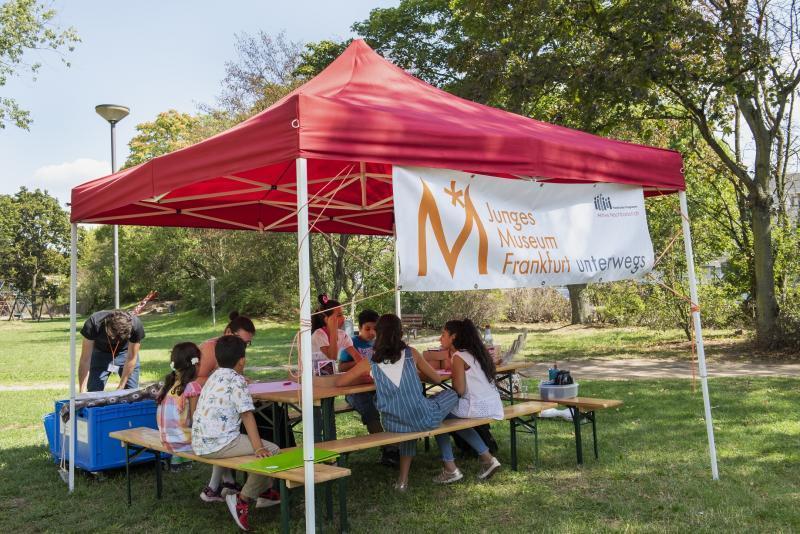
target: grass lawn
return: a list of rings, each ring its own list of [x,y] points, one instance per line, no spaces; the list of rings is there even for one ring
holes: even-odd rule
[[[544,360],[579,358],[667,358],[690,359],[692,349],[680,330],[655,331],[642,328],[592,328],[556,325],[526,325],[530,330],[524,355],[529,359]],[[0,385],[50,384],[56,387],[69,381],[69,321],[64,318],[37,323],[0,321]],[[189,340],[199,343],[220,334],[226,323],[220,322],[215,329],[207,318],[190,311],[171,315],[146,315],[142,317],[146,332],[141,351],[142,382],[160,380],[169,370],[169,350],[177,342]],[[257,335],[248,351],[248,367],[278,367],[289,363],[289,351],[295,330],[291,326],[262,320],[256,321]],[[745,336],[733,336],[733,330],[709,330],[705,332],[708,359],[731,359],[755,356]],[[519,331],[510,326],[493,329],[495,341],[508,348]],[[432,347],[439,333],[427,332],[416,342],[419,349]],[[249,373],[257,379],[285,377],[285,372],[278,370],[264,370]],[[78,320],[79,329],[85,317]]]
[[[718,378],[710,381],[721,476],[717,483],[710,480],[701,397],[688,380],[581,381],[581,395],[625,400],[624,407],[599,414],[600,460],[595,462],[590,453],[590,436],[585,436],[586,466],[576,467],[571,425],[561,421],[540,421],[540,462],[533,466],[531,436],[521,437],[520,472],[510,471],[507,423],[494,424],[493,431],[500,444],[499,460],[507,466],[485,484],[473,481],[478,468],[474,459],[460,462],[466,481],[449,487],[436,487],[429,481],[439,468],[435,444],[428,454],[421,450],[412,467],[410,492],[396,495],[391,488],[396,473],[377,464],[377,450],[351,455],[348,506],[352,532],[492,532],[501,531],[596,532],[653,532],[726,531],[791,532],[800,530],[800,423],[795,415],[800,398],[800,380],[787,378]],[[164,500],[155,502],[153,469],[142,466],[133,470],[134,504],[126,508],[124,473],[110,472],[101,481],[79,475],[74,494],[69,496],[47,451],[41,417],[52,409],[53,400],[66,397],[68,371],[67,321],[0,324],[0,386],[64,383],[51,389],[0,392],[0,531],[113,532],[237,531],[224,505],[202,503],[198,496],[211,471],[205,466],[165,475]],[[147,345],[142,357],[146,380],[157,378],[167,371],[167,352],[173,343],[188,338],[200,341],[215,334],[205,321],[189,313],[146,319]],[[284,364],[292,329],[276,324],[258,323],[259,332],[249,357],[249,365],[270,366]],[[593,342],[586,333],[563,337],[564,346],[590,347],[598,353],[613,354],[617,349],[604,329]],[[279,523],[278,509],[256,511],[251,521],[258,532],[276,531]],[[557,350],[550,331],[529,336],[530,351]],[[340,436],[365,432],[353,413],[337,418]],[[293,499],[293,529],[303,531],[302,490]],[[661,333],[654,333],[642,345],[657,346]],[[633,348],[636,343],[620,333],[623,345]]]

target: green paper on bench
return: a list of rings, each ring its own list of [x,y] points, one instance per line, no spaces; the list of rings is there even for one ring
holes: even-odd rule
[[[276,455],[255,460],[241,465],[242,468],[258,471],[265,473],[273,473],[300,467],[303,467],[303,452],[302,448],[297,448],[290,451],[280,453]],[[340,455],[336,452],[320,449],[314,449],[314,462],[316,463],[328,461],[336,458]]]

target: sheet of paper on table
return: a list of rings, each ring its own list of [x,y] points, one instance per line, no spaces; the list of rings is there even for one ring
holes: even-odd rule
[[[288,391],[295,391],[300,389],[300,385],[296,382],[290,381],[276,381],[272,382],[251,383],[249,386],[250,395],[255,394],[272,393]]]

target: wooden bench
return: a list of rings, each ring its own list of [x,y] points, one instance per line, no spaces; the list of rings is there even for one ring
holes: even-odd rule
[[[418,329],[421,329],[423,325],[423,320],[424,318],[422,314],[402,314],[401,323],[404,331],[415,339],[417,338]]]
[[[492,423],[497,420],[486,418],[458,418],[444,420],[441,426],[435,429],[423,431],[403,433],[391,432],[383,432],[322,442],[316,445],[320,448],[337,452],[343,455],[358,451],[420,439],[453,432]],[[536,420],[539,413],[543,410],[556,407],[556,403],[550,402],[529,401],[504,407],[504,419],[510,421],[511,468],[517,471],[517,442],[516,433],[518,427],[534,436],[534,459],[538,460],[538,438]]]
[[[599,459],[596,426],[596,412],[605,409],[616,408],[623,405],[623,401],[617,400],[603,399],[584,397],[575,397],[571,398],[550,400],[546,401],[540,397],[538,393],[523,394],[515,395],[515,398],[525,399],[530,401],[551,402],[568,407],[572,416],[576,446],[577,464],[583,464],[583,451],[581,429],[581,425],[591,423],[592,427],[593,443],[593,447],[595,458]]]
[[[164,447],[157,429],[143,427],[110,432],[110,437],[121,441],[122,446],[126,448],[126,469],[128,505],[131,506],[130,462],[140,454],[149,451],[155,455],[156,483],[157,498],[161,499],[162,487],[161,463],[162,453],[169,454],[202,463],[270,477],[279,480],[281,501],[281,532],[285,533],[289,531],[289,518],[290,504],[289,489],[302,486],[305,482],[304,468],[301,467],[268,474],[242,467],[241,465],[257,459],[254,455],[243,456],[220,459],[211,459],[186,452],[170,452]],[[339,481],[340,519],[340,530],[344,532],[347,528],[346,497],[346,478],[352,472],[344,467],[321,463],[314,466],[314,484],[326,484],[326,493],[330,496],[330,485],[335,481]],[[332,506],[329,504],[328,515],[332,519]],[[327,499],[331,504],[333,499]]]

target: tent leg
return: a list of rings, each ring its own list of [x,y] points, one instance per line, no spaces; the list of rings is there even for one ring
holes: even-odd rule
[[[311,534],[315,533],[315,512],[314,453],[313,385],[311,351],[310,254],[309,245],[310,233],[308,215],[307,159],[299,157],[296,161],[297,221],[299,282],[300,323],[300,336],[299,351],[301,363],[303,442],[305,505],[306,533]]]
[[[76,393],[76,303],[77,271],[77,223],[72,223],[71,228],[70,278],[70,397],[69,442],[69,469],[68,482],[69,492],[74,491],[75,463],[76,429],[75,403]]]
[[[707,377],[707,371],[705,357],[696,281],[690,228],[689,224],[687,200],[685,191],[679,191],[679,198],[686,259],[687,263],[690,293],[692,305],[691,310],[698,356],[699,371],[704,404],[705,418],[706,423],[712,474],[712,480],[718,480],[719,476],[711,410]]]
[[[394,257],[394,271],[395,293],[394,292],[395,300],[395,314],[400,318],[402,317],[401,306],[401,299],[399,285],[399,257],[397,243],[397,239],[396,230],[395,230],[393,239]]]
[[[114,283],[114,305],[115,309],[120,309],[119,292],[119,258],[118,225],[113,225],[113,237]]]

